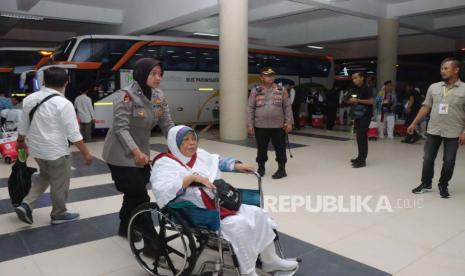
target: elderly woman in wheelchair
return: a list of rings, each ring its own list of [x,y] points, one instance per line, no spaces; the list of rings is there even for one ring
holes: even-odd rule
[[[198,209],[214,209],[216,201],[217,208],[220,200],[214,196],[218,194],[216,185],[221,177],[220,172],[248,172],[253,173],[254,169],[252,165],[248,165],[231,158],[223,158],[199,148],[197,135],[192,129],[186,126],[177,126],[170,129],[167,140],[169,151],[156,157],[154,161],[150,180],[159,210],[172,209],[165,207],[187,204],[193,205]],[[256,268],[257,258],[260,257],[262,271],[270,273],[281,272],[296,272],[299,263],[293,259],[283,259],[276,254],[275,241],[277,237],[276,225],[266,213],[259,207],[246,204],[242,202],[237,210],[232,210],[221,207],[219,214],[221,218],[218,229],[220,237],[228,242],[238,263],[238,269],[241,275],[256,275]],[[179,230],[176,225],[184,219],[173,211],[171,215],[164,213],[170,222],[177,221],[167,228],[177,229],[180,233],[175,237],[187,235],[186,229]],[[188,248],[190,252],[186,258],[191,257],[199,251],[196,247],[191,247],[186,245],[181,247]],[[171,267],[174,275],[189,275],[181,273],[176,274],[171,259],[166,266]],[[173,252],[178,251],[166,245],[166,252]],[[148,271],[155,275],[159,275],[156,268]],[[166,230],[160,230],[157,235],[165,234]],[[177,252],[177,256],[184,256],[183,252]],[[171,237],[166,239],[170,241],[175,238]],[[185,272],[188,265],[183,266]],[[189,243],[195,243],[189,238]],[[165,219],[162,224],[167,224]],[[222,247],[221,241],[218,247]],[[291,276],[294,273],[286,273]],[[218,221],[218,211],[216,217]]]

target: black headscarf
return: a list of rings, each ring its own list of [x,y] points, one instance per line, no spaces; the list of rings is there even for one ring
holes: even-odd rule
[[[147,99],[151,100],[152,92],[151,88],[146,84],[147,79],[150,73],[155,66],[160,65],[161,67],[161,62],[152,58],[140,58],[136,63],[134,69],[133,76],[134,80],[138,83]]]

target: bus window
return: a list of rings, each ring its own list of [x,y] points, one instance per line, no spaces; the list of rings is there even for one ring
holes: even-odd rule
[[[124,66],[123,64],[123,68],[128,69],[133,69],[135,65],[136,62],[141,58],[147,58],[145,57],[153,58],[159,60],[161,60],[160,47],[158,46],[145,46],[138,50],[137,52]]]
[[[112,68],[116,63],[124,54],[136,41],[126,40],[120,40],[112,39],[114,40],[104,39],[84,39],[79,45],[73,57],[72,61],[84,62],[88,61],[95,62],[101,62],[107,66],[107,68]]]
[[[249,53],[248,56],[248,63],[249,73],[256,74],[260,73],[263,66],[262,66],[257,58],[257,55],[253,53]]]
[[[183,71],[195,71],[197,68],[197,63],[196,59],[190,58],[197,56],[197,49],[193,48],[186,47],[166,46],[161,46],[160,49],[161,55],[162,57],[164,70]]]
[[[331,63],[330,61],[318,59],[304,58],[300,59],[300,64],[299,69],[300,73],[299,75],[306,77],[328,77],[331,67]]]
[[[255,66],[258,68],[259,72],[260,72],[263,67],[273,67],[273,62],[269,55],[263,54],[256,54],[254,59],[256,64]]]
[[[298,73],[297,58],[293,57],[290,57],[278,55],[276,56],[271,56],[274,57],[273,63],[273,67],[275,71],[282,75],[297,75]]]
[[[199,71],[210,72],[219,72],[219,51],[216,49],[199,49],[198,53]],[[190,58],[195,60],[195,56],[192,56],[188,58]]]
[[[0,51],[0,67],[13,67],[28,66],[32,66],[38,63],[43,56],[37,51],[30,51],[10,50],[8,51]]]
[[[0,73],[0,91],[7,93],[11,92],[11,80],[12,74],[6,73]]]
[[[52,57],[53,61],[67,61],[72,50],[76,42],[76,39],[71,39],[66,41],[58,47],[58,48],[54,53]]]
[[[295,58],[291,57],[283,56],[279,55],[257,54],[249,54],[249,73],[259,73],[263,67],[271,67],[280,75],[296,75],[298,71],[296,65]]]
[[[315,73],[315,76],[320,77],[328,77],[329,73],[331,69],[331,62],[327,60],[321,60],[315,59],[313,64]]]

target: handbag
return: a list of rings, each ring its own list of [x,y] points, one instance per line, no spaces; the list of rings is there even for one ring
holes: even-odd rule
[[[241,205],[242,201],[241,195],[240,191],[222,179],[218,179],[213,182],[214,186],[215,185],[219,201],[220,206],[229,210],[236,211],[238,211]]]
[[[19,156],[15,163],[12,167],[12,171],[8,180],[8,190],[12,204],[15,207],[19,206],[27,194],[28,194],[31,187],[31,178],[34,173],[37,172],[37,168],[28,167],[26,164],[26,153],[24,149],[19,149]]]

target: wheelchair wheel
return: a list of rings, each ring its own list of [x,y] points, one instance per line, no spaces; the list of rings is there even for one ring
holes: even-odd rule
[[[144,203],[134,211],[129,223],[128,230],[128,238],[131,250],[139,264],[149,273],[156,276],[185,276],[190,275],[195,266],[197,258],[196,251],[196,244],[193,236],[188,226],[181,217],[170,208],[165,208],[160,210],[156,203]]]

